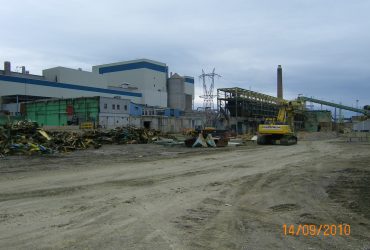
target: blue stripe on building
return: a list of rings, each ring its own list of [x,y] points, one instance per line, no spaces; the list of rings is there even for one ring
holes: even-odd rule
[[[123,91],[101,88],[85,86],[78,85],[74,84],[66,83],[53,82],[40,80],[25,78],[16,77],[10,76],[6,76],[0,75],[0,80],[4,81],[34,85],[44,86],[49,87],[60,88],[78,90],[93,92],[104,93],[110,94],[121,95],[137,97],[142,97],[142,93],[135,93]]]
[[[189,83],[194,84],[194,79],[193,78],[189,78],[185,77],[185,82]]]
[[[137,62],[135,63],[122,64],[120,65],[108,66],[99,68],[99,73],[101,74],[115,72],[125,71],[129,70],[140,69],[144,68],[165,73],[167,72],[167,67],[152,63],[148,62]]]

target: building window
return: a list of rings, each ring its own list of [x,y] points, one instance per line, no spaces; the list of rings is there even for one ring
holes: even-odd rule
[[[104,103],[104,109],[107,109],[107,103]]]
[[[124,110],[127,111],[127,105],[124,105]]]
[[[121,105],[117,104],[117,110],[120,110],[120,106]]]
[[[112,109],[115,110],[115,104],[112,104]]]

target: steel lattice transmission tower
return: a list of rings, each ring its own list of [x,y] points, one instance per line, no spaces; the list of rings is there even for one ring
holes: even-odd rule
[[[206,113],[206,120],[207,118],[206,125],[208,126],[212,126],[213,119],[214,113],[214,100],[215,96],[213,92],[214,92],[214,83],[215,77],[221,77],[221,75],[215,73],[215,67],[212,72],[213,73],[205,73],[203,69],[202,70],[202,74],[198,77],[202,80],[203,88],[203,95],[199,97],[204,100],[203,105],[203,107]],[[210,83],[209,87],[208,85],[207,87],[207,79]]]
[[[203,99],[204,99],[203,106],[204,109],[209,109],[214,110],[214,103],[213,101],[215,97],[214,92],[213,94],[214,88],[214,79],[217,75],[217,77],[221,77],[220,75],[215,73],[215,67],[212,72],[213,73],[205,73],[203,69],[202,72],[202,74],[198,77],[202,80],[203,88],[203,95],[199,97]],[[207,87],[207,79],[210,80],[210,84],[209,87]]]

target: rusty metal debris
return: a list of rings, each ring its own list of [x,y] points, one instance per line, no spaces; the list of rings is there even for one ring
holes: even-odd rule
[[[94,130],[85,131],[81,133],[65,131],[59,131],[47,132],[40,128],[37,123],[28,121],[20,121],[12,124],[7,124],[1,127],[0,128],[0,155],[29,155],[37,153],[42,154],[49,154],[55,152],[66,152],[90,148],[98,148],[105,144],[120,144],[149,143],[154,140],[151,139],[160,135],[159,131],[133,127],[120,127],[108,131]]]

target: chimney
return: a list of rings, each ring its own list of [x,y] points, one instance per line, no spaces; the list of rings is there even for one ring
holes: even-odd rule
[[[26,71],[25,66],[22,66],[22,74],[26,74]]]
[[[11,71],[11,63],[9,61],[5,61],[4,64],[4,74],[10,75]]]
[[[282,74],[282,69],[281,65],[278,65],[277,72],[277,97],[281,99],[283,99],[283,91]]]
[[[173,75],[172,71],[171,73],[170,71],[170,77],[174,76]]]

